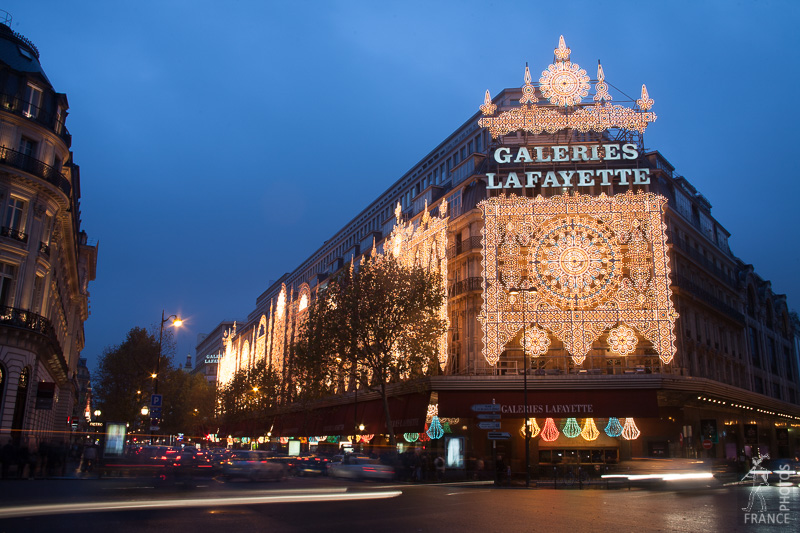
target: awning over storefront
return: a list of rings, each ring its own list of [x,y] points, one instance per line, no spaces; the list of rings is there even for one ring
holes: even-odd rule
[[[370,434],[387,434],[383,402],[381,398],[363,401],[346,403],[334,406],[312,408],[276,416],[272,432],[273,436],[311,436],[352,435],[356,427],[363,424],[365,429],[355,433]],[[424,429],[430,392],[406,394],[388,399],[390,414],[395,433],[410,432],[419,432]]]
[[[528,416],[533,418],[604,417],[658,417],[658,403],[656,389],[624,389],[622,390],[529,390],[527,394],[528,398]],[[501,414],[510,418],[515,417],[523,418],[525,410],[523,391],[440,391],[438,395],[439,415],[443,417],[475,417],[476,413],[471,406],[478,404],[499,404]]]

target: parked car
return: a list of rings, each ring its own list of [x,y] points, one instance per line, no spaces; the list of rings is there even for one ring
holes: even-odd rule
[[[328,472],[330,476],[349,479],[364,480],[379,480],[388,481],[394,479],[394,467],[382,464],[378,459],[373,459],[369,457],[349,454],[344,456],[340,463],[331,463]]]
[[[222,466],[222,474],[226,479],[243,478],[248,479],[252,481],[269,479],[279,481],[286,478],[286,468],[283,464],[271,460],[266,452],[242,450],[234,450]]]

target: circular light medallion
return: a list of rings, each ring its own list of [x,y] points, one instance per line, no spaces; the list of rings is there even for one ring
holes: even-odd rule
[[[554,105],[568,106],[580,103],[583,98],[587,96],[590,89],[589,78],[585,70],[580,68],[578,64],[567,61],[560,61],[554,64],[549,65],[547,70],[543,71],[540,80],[540,89],[542,93]]]
[[[542,297],[559,307],[574,308],[591,308],[608,298],[609,294],[617,288],[621,279],[620,253],[612,232],[598,220],[587,216],[566,216],[552,219],[542,225],[534,238],[535,245],[532,250],[533,276],[537,285],[543,289]]]

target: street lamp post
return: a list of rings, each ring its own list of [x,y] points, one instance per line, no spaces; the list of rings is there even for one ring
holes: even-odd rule
[[[176,315],[171,315],[165,318],[165,311],[162,309],[162,314],[159,337],[158,350],[155,373],[150,375],[154,379],[153,390],[154,395],[158,394],[159,377],[160,369],[160,364],[162,356],[162,346],[164,325],[171,320],[171,326],[180,327],[183,321]]]
[[[528,363],[528,356],[526,347],[527,341],[526,337],[527,321],[527,303],[523,296],[523,332],[521,345],[523,353],[523,363],[524,367],[523,372],[524,408],[525,440],[525,464],[526,480],[525,484],[526,488],[530,487],[530,441],[531,431],[529,419],[528,389],[527,385]],[[510,296],[515,297],[521,293],[537,293],[535,288],[526,289],[522,288],[510,288],[508,292]]]

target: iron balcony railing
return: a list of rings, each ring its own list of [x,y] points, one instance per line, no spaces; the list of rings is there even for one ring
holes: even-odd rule
[[[482,285],[483,279],[480,277],[471,277],[455,283],[449,287],[448,294],[451,298],[469,291],[477,291],[482,290]]]
[[[33,331],[47,337],[58,345],[58,341],[53,326],[47,318],[32,312],[26,310],[4,306],[0,306],[0,325],[6,326],[10,326]]]
[[[59,117],[56,113],[48,112],[43,108],[34,105],[24,100],[5,93],[0,93],[0,109],[18,116],[24,117],[43,126],[52,131],[62,139],[69,148],[71,145],[71,135],[63,122],[64,113]]]
[[[463,253],[476,249],[481,250],[481,236],[472,236],[448,247],[447,252],[447,257],[451,259]]]
[[[699,299],[718,311],[724,314],[739,323],[744,323],[744,315],[712,294],[687,277],[679,274],[674,276],[674,281],[677,286],[691,293]]]
[[[4,164],[26,172],[45,180],[60,189],[69,197],[71,192],[71,183],[54,167],[46,164],[41,161],[21,152],[16,151],[5,147],[0,147],[0,164]]]
[[[28,239],[28,235],[22,231],[10,228],[4,226],[0,228],[0,236],[7,237],[21,242],[26,243]]]
[[[708,270],[727,283],[730,287],[735,287],[736,283],[734,279],[705,256],[695,249],[689,246],[687,242],[672,235],[672,241],[673,245],[688,255]]]

